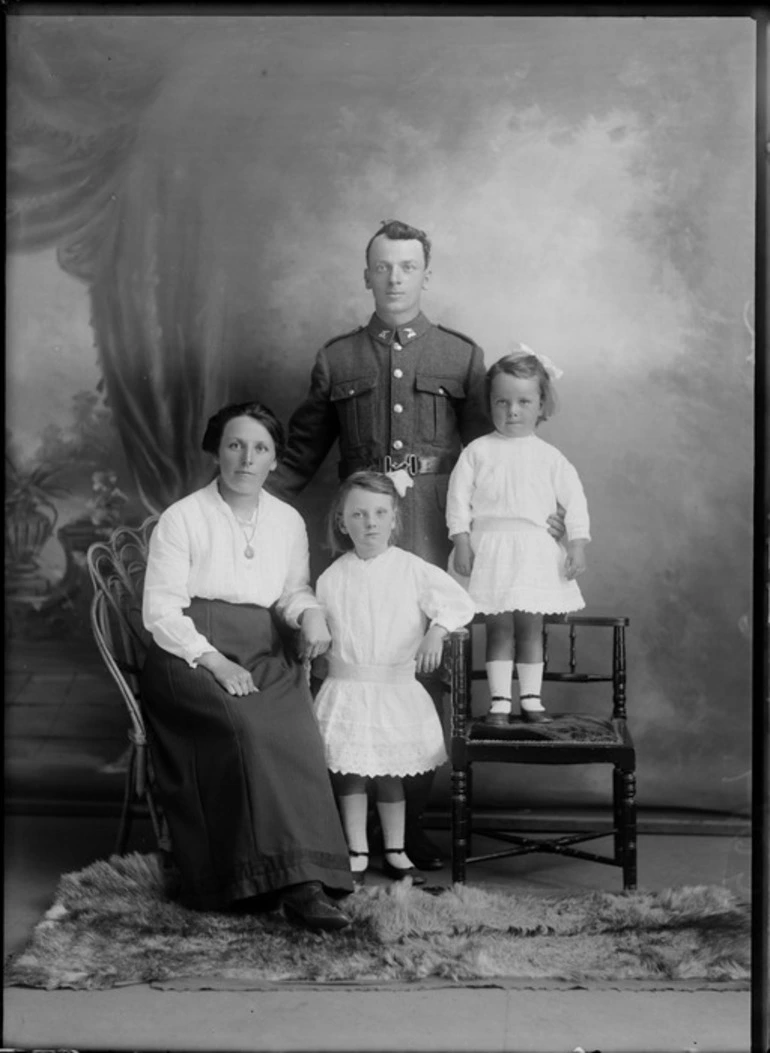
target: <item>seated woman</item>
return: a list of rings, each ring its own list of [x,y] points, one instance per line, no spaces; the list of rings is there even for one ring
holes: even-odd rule
[[[333,900],[353,890],[348,854],[325,763],[324,752],[302,666],[284,651],[274,617],[300,632],[303,654],[310,659],[324,652],[331,641],[322,611],[310,587],[307,531],[298,512],[262,489],[266,477],[277,465],[284,446],[283,426],[269,409],[256,402],[225,406],[209,420],[202,444],[220,468],[213,482],[170,506],[160,517],[150,542],[143,606],[143,622],[153,638],[142,675],[142,693],[159,800],[166,814],[181,882],[181,902],[198,909],[244,908],[253,897],[279,898],[289,919],[317,930],[344,928],[349,920]]]

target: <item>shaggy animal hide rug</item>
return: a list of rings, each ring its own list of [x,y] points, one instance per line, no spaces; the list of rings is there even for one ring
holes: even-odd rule
[[[338,934],[312,933],[290,925],[279,911],[259,914],[198,913],[184,908],[166,897],[162,872],[155,855],[134,854],[98,862],[61,879],[54,903],[36,927],[30,945],[6,963],[5,984],[42,988],[103,989],[138,983],[174,989],[267,989],[301,985],[361,988],[446,986],[599,987],[748,987],[750,971],[750,909],[728,890],[717,886],[682,887],[659,892],[610,893],[596,892],[562,896],[519,894],[513,889],[483,889],[467,885],[427,891],[406,883],[360,889],[344,902],[353,924]]]

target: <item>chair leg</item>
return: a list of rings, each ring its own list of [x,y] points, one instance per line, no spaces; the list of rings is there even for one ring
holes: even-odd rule
[[[465,823],[465,842],[466,858],[473,854],[473,827],[472,814],[473,792],[473,768],[472,764],[467,764],[466,800]]]
[[[132,823],[132,808],[134,793],[134,786],[136,762],[136,748],[132,743],[125,779],[123,800],[115,851],[116,855],[123,855],[127,846]]]
[[[163,851],[165,846],[164,841],[164,831],[165,819],[159,811],[158,807],[155,802],[153,792],[148,784],[145,789],[145,797],[156,841],[159,851]]]
[[[614,858],[617,863],[622,866],[624,862],[623,813],[622,803],[623,799],[623,791],[622,770],[614,765],[612,773],[613,807]]]
[[[637,886],[637,850],[636,827],[636,805],[635,801],[636,779],[634,771],[622,771],[622,819],[623,841],[623,884],[624,890],[634,890]]]
[[[464,883],[466,878],[467,835],[468,831],[468,775],[467,768],[457,768],[452,771],[451,781],[452,785],[452,880],[456,883]]]

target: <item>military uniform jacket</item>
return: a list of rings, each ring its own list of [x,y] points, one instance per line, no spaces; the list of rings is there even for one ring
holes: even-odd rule
[[[386,455],[397,464],[412,454],[422,459],[424,471],[414,476],[414,491],[410,490],[404,503],[404,532],[399,543],[417,554],[443,565],[447,546],[444,513],[447,479],[463,445],[491,430],[484,399],[484,352],[467,336],[431,323],[423,314],[394,330],[373,314],[367,325],[329,341],[318,353],[312,370],[309,394],[290,419],[286,454],[269,482],[269,489],[284,497],[298,493],[314,477],[336,440],[339,444],[339,474],[341,479],[361,468],[387,470]]]

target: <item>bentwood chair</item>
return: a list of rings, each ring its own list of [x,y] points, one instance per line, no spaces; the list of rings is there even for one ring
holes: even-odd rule
[[[150,515],[138,529],[119,526],[106,541],[93,543],[87,551],[87,563],[94,590],[90,614],[92,631],[99,651],[121,695],[129,716],[129,755],[116,848],[117,855],[126,852],[133,818],[149,814],[158,847],[164,860],[170,855],[170,842],[164,818],[155,799],[151,761],[148,752],[147,736],[139,689],[139,678],[150,639],[142,623],[142,596],[149,541],[158,517]]]
[[[610,698],[611,710],[603,717],[584,712],[557,713],[548,705],[553,722],[530,724],[518,719],[503,727],[489,725],[472,716],[471,693],[473,681],[485,678],[485,672],[472,666],[471,632],[453,634],[449,641],[449,661],[451,713],[452,812],[452,881],[465,882],[467,865],[537,852],[550,853],[620,867],[624,889],[636,889],[637,873],[635,782],[635,750],[627,724],[625,635],[629,618],[568,615],[544,617],[545,681],[574,685],[590,685]],[[588,822],[589,827],[561,836],[527,836],[514,832],[515,822],[493,819],[489,824],[474,820],[473,767],[490,762],[526,765],[587,765],[606,764],[612,766],[612,825]],[[598,854],[576,846],[603,837],[612,837],[612,854]],[[472,855],[474,836],[481,835],[509,847]],[[589,634],[603,634],[602,661],[595,658],[602,639],[588,641]],[[550,658],[555,649],[560,651],[560,658]],[[589,688],[582,688],[580,705]]]

